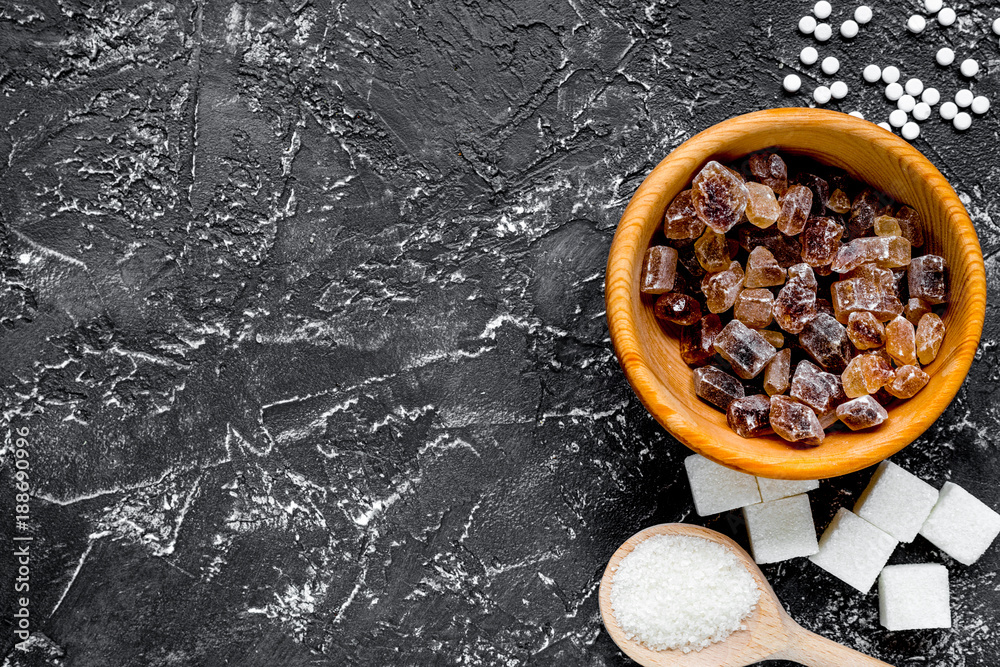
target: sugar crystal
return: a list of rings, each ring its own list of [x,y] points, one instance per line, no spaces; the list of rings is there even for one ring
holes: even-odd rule
[[[653,246],[648,249],[645,254],[641,272],[640,291],[646,294],[662,294],[673,289],[675,279],[678,254],[674,248],[666,246]]]
[[[716,161],[709,161],[692,181],[692,198],[695,210],[702,221],[718,233],[724,233],[737,224],[745,211],[748,201],[748,189],[742,179],[731,170]]]
[[[771,432],[769,421],[770,401],[767,395],[758,394],[734,400],[730,405],[727,411],[727,423],[732,430],[742,437],[747,438],[756,437]]]
[[[743,379],[749,379],[757,376],[775,355],[777,351],[759,333],[748,327],[739,320],[735,318],[727,324],[716,338],[714,345],[717,353],[730,363],[735,373]]]
[[[724,411],[728,410],[729,405],[732,401],[745,396],[744,387],[738,379],[713,366],[706,366],[695,370],[693,376],[696,395]]]
[[[870,395],[863,395],[839,405],[836,409],[837,417],[852,430],[860,430],[880,425],[888,419],[888,412]]]
[[[815,412],[807,406],[791,398],[781,395],[772,395],[770,416],[771,426],[775,433],[787,441],[804,446],[815,446],[820,444],[825,436],[824,431]]]

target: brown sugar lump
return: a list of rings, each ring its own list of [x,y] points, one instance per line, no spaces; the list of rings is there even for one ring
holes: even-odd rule
[[[898,220],[890,215],[877,216],[874,220],[873,229],[876,235],[881,237],[894,236],[902,236],[902,231]]]
[[[701,235],[705,227],[705,223],[698,217],[694,207],[690,188],[678,194],[665,212],[663,228],[664,234],[667,238],[677,240],[695,238]]]
[[[845,327],[832,316],[822,313],[817,315],[806,323],[799,335],[799,342],[803,349],[827,371],[839,373],[845,369],[853,354],[851,344]]]
[[[717,353],[730,363],[735,373],[743,379],[750,379],[757,376],[776,354],[775,348],[769,343],[756,331],[749,328],[739,320],[733,319],[727,324],[716,338],[714,345]]]
[[[802,185],[791,185],[781,198],[779,215],[777,221],[778,230],[783,234],[790,236],[798,235],[804,227],[812,209],[813,199],[813,194],[810,189]]]
[[[787,441],[802,446],[816,446],[822,443],[825,436],[823,428],[815,412],[807,406],[792,398],[782,395],[772,395],[770,399],[771,405],[769,418],[773,431]]]
[[[788,188],[787,166],[784,161],[779,155],[772,153],[752,154],[748,161],[751,173],[758,181],[772,189],[777,196],[783,195]]]
[[[722,329],[721,319],[715,314],[709,314],[704,316],[696,323],[683,329],[679,346],[681,357],[688,365],[695,367],[705,365],[715,356],[714,341],[718,334]]]
[[[931,304],[939,304],[947,302],[946,267],[945,261],[941,256],[931,255],[924,255],[914,259],[909,265],[908,278],[909,294],[911,298],[920,298]]]
[[[727,422],[730,428],[743,438],[749,438],[761,436],[770,432],[770,398],[766,395],[758,394],[734,400],[729,406],[727,413]]]
[[[893,380],[895,375],[891,365],[887,358],[878,352],[872,352],[858,355],[851,360],[841,377],[843,389],[847,397],[854,398],[868,394],[873,394]]]
[[[774,297],[770,290],[760,288],[756,289],[745,289],[738,295],[734,307],[734,317],[752,329],[760,329],[769,325],[773,318],[772,312]]]
[[[702,279],[701,286],[709,311],[713,313],[721,313],[730,309],[734,305],[739,293],[743,290],[744,273],[739,262],[733,261],[726,270],[707,274]]]
[[[848,226],[850,235],[854,237],[864,236],[872,230],[875,218],[883,212],[879,194],[870,188],[866,188],[856,196],[852,204]]]
[[[931,311],[931,307],[929,303],[919,298],[909,298],[905,306],[903,314],[907,319],[916,326],[923,315]]]
[[[756,329],[761,336],[765,338],[771,345],[777,349],[781,349],[784,345],[784,336],[780,332],[767,329]]]
[[[893,380],[884,386],[885,390],[892,396],[901,399],[907,399],[911,398],[915,395],[929,382],[930,376],[916,365],[907,365],[896,368]]]
[[[749,194],[746,184],[736,173],[716,161],[709,161],[692,181],[692,199],[696,213],[703,222],[715,231],[723,234],[739,222],[747,206]]]
[[[813,193],[811,210],[812,214],[818,216],[823,214],[828,204],[830,188],[826,180],[815,174],[807,172],[799,172],[794,179],[795,183],[806,187]]]
[[[781,210],[774,192],[769,186],[759,183],[751,182],[746,185],[748,192],[748,202],[745,213],[750,223],[762,229],[774,225]]]
[[[915,210],[907,206],[902,206],[895,216],[900,226],[902,235],[905,238],[910,242],[912,247],[921,247],[924,243],[924,238],[920,216]]]
[[[742,384],[738,379],[714,366],[706,366],[693,371],[695,392],[697,396],[726,412],[732,401],[745,396],[745,390]]]
[[[945,326],[939,316],[934,313],[926,313],[921,318],[916,329],[915,340],[917,356],[920,364],[925,365],[930,364],[936,358],[945,334]]]
[[[719,272],[727,269],[732,261],[726,236],[707,227],[702,234],[694,243],[694,252],[699,263],[706,272]]]
[[[831,286],[831,301],[836,319],[840,322],[846,324],[851,314],[859,312],[873,312],[882,304],[883,294],[881,286],[863,276],[834,282]]]
[[[750,251],[745,272],[744,286],[751,289],[784,285],[786,278],[786,269],[781,267],[770,250],[763,246],[757,246]]]
[[[791,383],[790,396],[798,400],[813,409],[817,416],[826,415],[835,410],[837,406],[848,398],[844,392],[840,378],[836,375],[821,370],[808,361],[804,360],[798,363]]]
[[[787,348],[779,350],[765,368],[764,381],[764,389],[768,395],[782,394],[789,389],[789,385],[791,358],[791,349]]]
[[[848,195],[842,189],[836,189],[831,193],[827,208],[839,214],[847,214],[851,209],[852,203]]]
[[[852,312],[849,317],[847,325],[847,334],[853,345],[860,351],[882,347],[885,342],[885,329],[882,323],[870,312]]]
[[[915,330],[913,324],[903,317],[899,315],[886,326],[886,342],[885,349],[893,360],[899,365],[912,365],[917,364]]]
[[[801,262],[800,245],[796,239],[787,236],[774,227],[763,229],[747,224],[738,226],[737,231],[739,246],[749,252],[758,247],[763,247],[769,250],[782,268],[786,268]]]
[[[844,229],[834,219],[827,217],[810,217],[800,235],[802,247],[801,255],[804,262],[813,267],[819,267],[831,264],[840,249]]]
[[[789,268],[789,279],[779,292],[773,307],[773,315],[776,322],[782,329],[789,333],[796,334],[800,333],[808,322],[816,316],[816,297],[817,283],[811,268],[804,264],[800,264]]]
[[[699,321],[702,316],[701,306],[694,296],[681,292],[669,292],[659,296],[654,306],[654,315],[658,318],[681,325],[691,325]]]
[[[641,271],[640,288],[641,293],[657,295],[672,291],[677,273],[677,264],[678,254],[676,249],[668,246],[653,246],[646,251]]]
[[[863,237],[854,239],[846,245],[841,246],[831,264],[832,270],[839,273],[845,273],[866,263],[874,263],[880,268],[898,268],[908,266],[911,260],[911,247],[908,241],[900,237]]]
[[[846,402],[836,408],[836,412],[839,419],[852,430],[857,430],[869,428],[880,425],[888,419],[888,412],[871,395],[865,395]]]

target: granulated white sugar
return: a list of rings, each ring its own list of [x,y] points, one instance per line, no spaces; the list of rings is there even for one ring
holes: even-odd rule
[[[760,597],[760,591],[754,578],[734,553],[722,545],[699,537],[675,535],[654,535],[639,543],[619,564],[613,578],[610,599],[616,621],[628,638],[637,640],[654,650],[672,649],[687,652],[699,650],[724,639],[737,630],[745,629],[744,621],[751,615]]]

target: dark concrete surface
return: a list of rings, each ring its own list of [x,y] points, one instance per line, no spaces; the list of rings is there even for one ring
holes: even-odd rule
[[[812,3],[609,2],[605,0],[424,2],[6,0],[0,6],[0,378],[4,427],[0,537],[5,555],[17,534],[30,536],[30,641],[14,649],[14,559],[3,557],[0,658],[5,665],[627,665],[600,625],[595,591],[607,557],[633,531],[663,521],[698,521],[747,542],[737,514],[698,520],[680,464],[687,451],[651,420],[628,387],[610,348],[603,308],[603,266],[618,216],[647,171],[685,138],[733,114],[809,101],[781,93],[780,82],[807,43],[794,27]],[[993,110],[961,135],[934,114],[915,143],[954,183],[980,232],[991,290],[983,346],[964,388],[945,415],[896,461],[937,485],[951,479],[998,507],[998,203],[997,119]],[[877,595],[861,596],[802,559],[764,569],[799,622],[896,665],[996,666],[999,547],[971,567],[958,566],[920,539],[894,555],[893,562],[947,562],[953,587],[954,629],[890,634],[877,624]],[[840,57],[851,94],[833,107],[885,120],[892,106],[859,75],[866,63],[894,64],[951,95],[964,84],[956,69],[935,67],[933,52],[944,43],[984,64],[973,89],[997,94],[997,43],[988,2],[958,3],[959,24],[909,36],[903,25],[912,8],[884,2],[853,44],[836,37],[819,51]],[[864,488],[870,471],[823,483],[811,499],[819,528]],[[14,525],[16,428],[25,430],[32,491],[26,531]],[[832,79],[806,70],[806,90]],[[854,6],[835,4],[835,27]]]

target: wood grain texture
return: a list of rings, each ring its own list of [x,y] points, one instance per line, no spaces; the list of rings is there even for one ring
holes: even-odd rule
[[[632,536],[612,556],[602,577],[599,593],[599,605],[603,622],[609,634],[623,652],[638,663],[647,667],[740,667],[764,660],[792,660],[811,667],[890,667],[888,664],[805,630],[787,614],[763,574],[748,554],[729,538],[713,530],[688,524],[672,523],[649,527]],[[672,650],[654,651],[628,637],[617,623],[610,601],[613,578],[619,564],[639,543],[652,536],[665,534],[692,536],[718,543],[733,551],[743,562],[761,590],[761,596],[757,606],[746,622],[746,629],[735,632],[726,639],[700,650],[687,653]]]
[[[687,140],[656,166],[637,190],[621,218],[608,256],[605,293],[608,323],[615,352],[633,390],[655,419],[692,450],[731,468],[772,478],[815,479],[837,476],[868,467],[896,453],[923,433],[947,407],[961,386],[974,357],[985,317],[986,287],[982,252],[972,222],[951,185],[921,153],[903,140],[869,122],[829,110],[788,108],[762,111],[740,116],[716,125]],[[725,415],[699,400],[694,393],[692,372],[680,357],[677,337],[664,334],[649,305],[639,297],[640,262],[669,204],[709,159],[728,161],[771,146],[782,153],[803,154],[846,171],[919,211],[927,240],[922,252],[942,255],[948,262],[951,300],[943,319],[948,330],[937,359],[926,368],[932,380],[915,398],[890,405],[888,424],[876,430],[832,433],[815,449],[793,449],[776,435],[744,440],[728,428]]]

